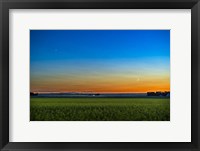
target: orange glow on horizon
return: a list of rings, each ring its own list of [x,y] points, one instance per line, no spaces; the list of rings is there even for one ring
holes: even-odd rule
[[[31,91],[36,92],[82,92],[111,93],[143,93],[151,91],[170,91],[170,85],[169,80],[168,78],[158,79],[153,79],[149,78],[151,79],[144,79],[139,81],[137,80],[128,80],[123,79],[119,80],[120,79],[110,80],[104,80],[94,81],[96,80],[84,81],[79,80],[77,81],[61,81],[63,80],[58,81],[54,81],[44,82],[43,80],[43,85],[40,84],[40,82],[35,82],[31,84]]]

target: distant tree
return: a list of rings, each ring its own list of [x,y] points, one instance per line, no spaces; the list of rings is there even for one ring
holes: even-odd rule
[[[147,96],[156,96],[156,93],[154,92],[147,92]]]
[[[37,96],[38,94],[39,93],[30,92],[30,96]]]
[[[147,92],[147,96],[170,96],[170,92],[168,91],[163,92],[159,91],[155,91],[157,92]]]

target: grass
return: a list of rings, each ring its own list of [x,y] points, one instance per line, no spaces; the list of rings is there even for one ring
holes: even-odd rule
[[[33,121],[170,121],[170,98],[31,98],[30,107],[30,120]]]

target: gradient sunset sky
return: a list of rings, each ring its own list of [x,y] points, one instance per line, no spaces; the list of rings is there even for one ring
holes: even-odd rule
[[[30,30],[30,88],[32,92],[79,92],[130,93],[140,93],[151,91],[170,91],[170,30]]]

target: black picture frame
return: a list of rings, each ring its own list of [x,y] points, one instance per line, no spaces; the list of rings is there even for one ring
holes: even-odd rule
[[[151,150],[172,151],[200,151],[200,104],[199,100],[200,96],[200,93],[198,93],[200,85],[200,77],[199,79],[200,71],[200,24],[200,4],[199,0],[94,0],[26,0],[0,0],[0,70],[0,149],[4,151],[16,151],[27,150],[31,151],[36,150],[50,150],[54,151],[59,150],[93,150],[91,151],[100,150],[131,150],[138,151],[136,150],[145,151]],[[155,142],[108,142],[89,142],[85,143],[81,142],[52,142],[54,143],[40,142],[42,143],[36,142],[33,143],[29,142],[9,142],[9,9],[191,9],[191,28],[192,26],[191,37],[192,63],[191,70],[192,68],[191,77],[191,92],[192,96],[191,98],[192,102],[191,125],[192,126],[191,135],[192,137],[191,142],[167,142],[163,143]]]

